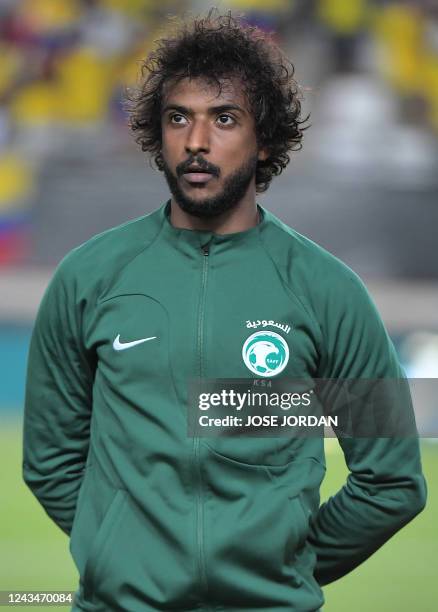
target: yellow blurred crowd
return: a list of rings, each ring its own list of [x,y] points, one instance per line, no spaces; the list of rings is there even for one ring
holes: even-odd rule
[[[365,0],[319,0],[318,11],[320,19],[333,31],[342,35],[350,35],[363,30],[368,31],[374,41],[378,59],[376,66],[381,75],[401,97],[417,97],[424,101],[429,122],[433,130],[438,133],[438,4],[432,1],[398,0],[382,2],[373,2]]]

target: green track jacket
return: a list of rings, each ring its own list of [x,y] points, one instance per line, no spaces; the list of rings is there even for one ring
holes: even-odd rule
[[[403,376],[391,343],[364,285],[346,265],[260,207],[261,223],[246,231],[225,235],[175,228],[169,221],[170,201],[152,213],[97,236],[70,253],[60,264],[41,303],[30,346],[24,424],[23,477],[50,517],[70,536],[70,550],[81,577],[73,610],[143,612],[160,610],[193,611],[317,611],[324,602],[321,586],[339,578],[362,562],[424,507],[426,494],[417,438],[340,438],[350,474],[344,487],[320,507],[319,489],[326,470],[322,437],[191,437],[187,435],[188,382],[192,377],[266,379],[270,377],[379,378]],[[284,350],[279,362],[257,350],[248,355],[241,351],[254,331],[247,323],[264,324],[258,331],[276,338]]]

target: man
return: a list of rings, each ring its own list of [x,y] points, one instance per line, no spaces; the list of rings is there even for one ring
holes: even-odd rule
[[[363,284],[348,267],[256,204],[255,198],[289,162],[288,152],[301,146],[302,128],[298,91],[290,64],[268,38],[228,16],[209,15],[184,26],[170,38],[162,40],[145,64],[143,83],[130,96],[130,123],[143,150],[152,153],[169,186],[172,198],[153,213],[99,235],[73,251],[60,264],[41,304],[30,347],[24,429],[24,478],[51,518],[70,536],[70,549],[81,577],[73,610],[144,612],[156,610],[315,611],[324,603],[321,587],[354,569],[425,506],[425,487],[416,438],[340,438],[351,475],[343,488],[319,508],[319,487],[325,473],[323,443],[321,436],[287,437],[204,437],[187,435],[190,380],[194,379],[246,379],[253,383],[284,379],[398,378],[403,376],[393,347]],[[410,403],[395,407],[401,413],[411,414]]]

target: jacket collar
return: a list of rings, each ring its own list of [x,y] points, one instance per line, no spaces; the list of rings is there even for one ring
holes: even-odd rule
[[[201,251],[204,245],[209,244],[209,248],[216,253],[226,250],[245,245],[246,246],[259,240],[259,235],[263,228],[267,223],[267,217],[266,212],[258,203],[257,206],[260,216],[260,222],[256,226],[240,232],[225,234],[217,234],[212,231],[186,229],[173,226],[170,220],[170,212],[171,204],[169,199],[160,209],[159,213],[162,223],[162,237],[166,240],[172,242],[177,249],[182,250],[187,253],[195,251]]]

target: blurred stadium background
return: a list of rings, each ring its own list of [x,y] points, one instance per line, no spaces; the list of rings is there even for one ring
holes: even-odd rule
[[[99,231],[155,209],[168,198],[163,176],[152,170],[127,130],[122,101],[124,87],[135,83],[140,61],[158,38],[167,15],[184,11],[203,12],[211,6],[210,2],[159,0],[0,0],[0,461],[2,492],[0,499],[0,589],[76,589],[77,573],[69,556],[67,539],[49,520],[21,482],[21,428],[26,357],[33,317],[52,270],[66,252]],[[311,112],[311,127],[305,136],[303,151],[293,155],[290,166],[259,201],[289,224],[339,256],[366,280],[393,338],[409,377],[438,379],[438,0],[234,0],[214,5],[243,13],[246,20],[272,32],[296,66],[296,76],[303,89],[305,112]],[[422,441],[424,467],[429,483],[429,505],[425,512],[358,570],[326,589],[327,612],[435,610],[438,593],[434,570],[438,538],[436,529],[438,448],[430,437],[438,432],[436,402],[417,417],[421,433],[429,438]],[[346,476],[336,441],[328,441],[328,473],[322,495],[332,494]]]

